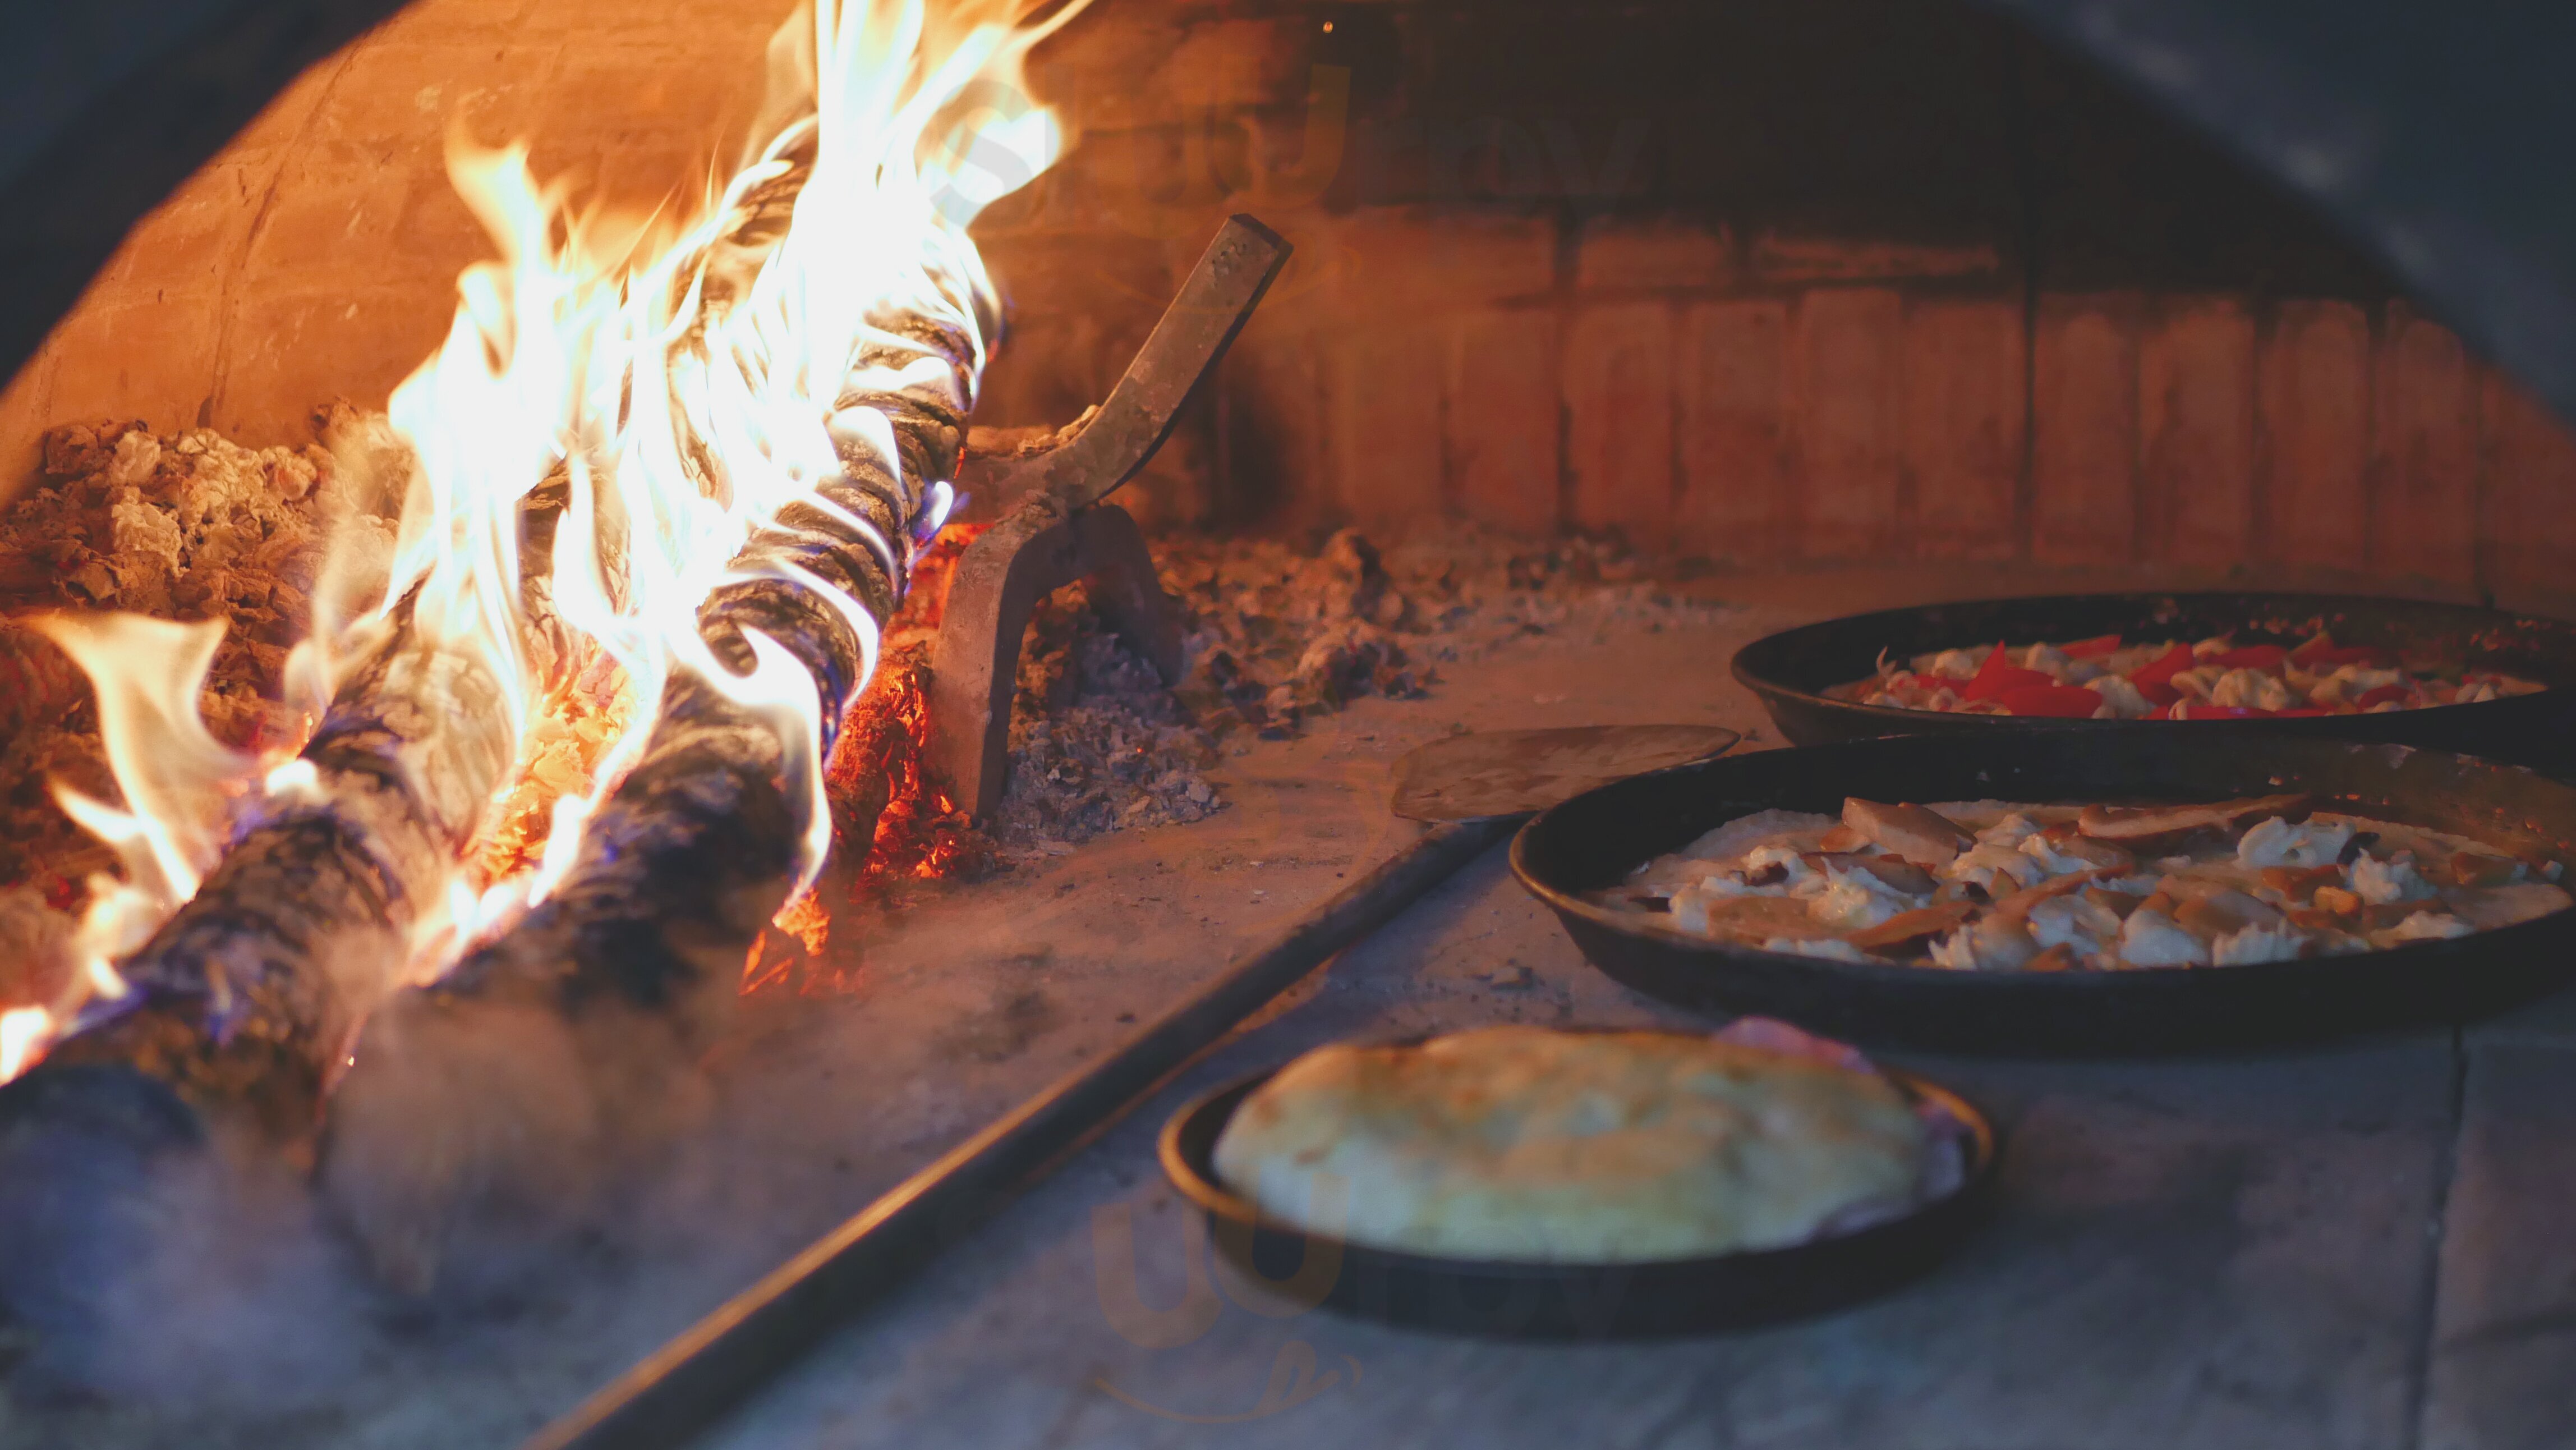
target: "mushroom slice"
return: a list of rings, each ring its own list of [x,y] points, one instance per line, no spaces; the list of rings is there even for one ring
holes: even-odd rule
[[[2103,907],[2123,919],[2132,912],[2138,909],[2145,899],[2143,895],[2112,890],[2106,887],[2089,886],[2081,893],[2085,899]]]
[[[2255,926],[2272,926],[2283,920],[2283,912],[2247,893],[2230,889],[2219,889],[2196,895],[2182,902],[2173,915],[2176,923],[2204,940],[2213,942]]]
[[[1848,826],[1838,825],[1824,833],[1817,845],[1822,852],[1838,854],[1853,852],[1870,843],[1869,838]]]
[[[1811,915],[1805,901],[1793,897],[1748,895],[1721,898],[1708,904],[1708,934],[1758,946],[1771,938],[1786,937],[1795,940],[1812,940],[1840,936],[1839,932]]]
[[[2134,850],[2156,843],[2177,840],[2199,830],[2228,830],[2252,816],[2292,814],[2309,803],[2304,795],[2282,795],[2200,804],[2130,807],[2087,805],[2077,819],[2081,835],[2100,841],[2117,842]]]
[[[2124,875],[2136,869],[2136,858],[2133,853],[2112,841],[2092,838],[2075,833],[2050,840],[2051,848],[2059,855],[2081,860],[2097,870],[2110,875]]]
[[[2026,920],[2031,909],[2042,901],[2081,890],[2094,884],[2095,874],[2091,872],[2078,872],[2052,878],[2011,893],[1994,902],[1993,913],[1998,919],[2017,923]]]
[[[2524,869],[2523,864],[2514,858],[2464,850],[2456,852],[2450,857],[2449,866],[2453,883],[2461,887],[2489,888],[2513,884]]]
[[[1881,848],[1916,865],[1936,869],[1949,863],[1974,842],[1974,838],[1949,819],[1925,807],[1908,803],[1892,805],[1847,797],[1842,814],[1842,824]]]
[[[2073,820],[2067,820],[2049,826],[2018,846],[2022,853],[2038,859],[2053,873],[2072,871],[2092,871],[2125,874],[2135,869],[2136,857],[2125,848],[2112,842],[2091,839],[2080,835]]]
[[[1973,902],[1951,901],[1902,912],[1877,925],[1847,933],[1844,939],[1859,948],[1881,954],[1903,950],[1950,931],[1966,921],[1978,909]]]
[[[1940,884],[1924,869],[1899,857],[1869,855],[1856,853],[1816,852],[1801,857],[1809,867],[1820,872],[1831,870],[1846,874],[1865,873],[1873,877],[1889,891],[1910,895],[1929,895]]]

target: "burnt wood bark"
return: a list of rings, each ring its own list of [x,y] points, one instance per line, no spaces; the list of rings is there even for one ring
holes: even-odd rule
[[[555,891],[432,987],[399,993],[368,1022],[331,1106],[321,1162],[325,1194],[387,1282],[416,1291],[429,1288],[460,1233],[549,1223],[590,1206],[600,1188],[691,1111],[695,1061],[728,1016],[748,949],[793,889],[808,807],[787,794],[784,747],[770,726],[701,679],[681,673],[664,690],[644,752],[586,825],[576,864]],[[893,424],[899,469],[864,448],[843,449],[843,473],[817,490],[830,509],[793,504],[735,560],[744,571],[789,564],[853,600],[882,626],[902,598],[906,547],[929,482],[952,477],[974,386],[974,339],[914,316],[883,321],[897,339],[855,360],[851,375],[927,353],[949,360],[947,385],[844,393],[833,410],[872,409]],[[753,663],[746,629],[782,644],[811,677],[828,754],[832,733],[865,677],[865,644],[841,610],[806,587],[767,579],[725,587],[700,610],[700,628],[715,653],[740,672]],[[842,520],[863,520],[888,548],[883,552]]]
[[[412,951],[411,929],[437,900],[510,761],[513,742],[501,683],[486,666],[436,647],[404,621],[344,682],[302,757],[314,767],[313,789],[265,801],[194,895],[120,969],[131,989],[120,1012],[58,1045],[40,1066],[0,1089],[0,1306],[73,1341],[98,1329],[90,1320],[114,1269],[138,1261],[157,1233],[152,1179],[164,1157],[226,1143],[271,1144],[310,1133],[325,1085],[361,1017],[389,990]]]

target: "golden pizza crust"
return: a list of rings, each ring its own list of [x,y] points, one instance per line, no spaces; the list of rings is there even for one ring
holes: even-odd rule
[[[1220,1178],[1278,1220],[1361,1244],[1443,1257],[1542,1262],[1638,1262],[1785,1246],[1810,1239],[1827,1221],[1863,1208],[1901,1205],[1913,1195],[1926,1152],[1926,1129],[1900,1090],[1876,1075],[1705,1038],[1662,1033],[1572,1033],[1512,1025],[1460,1033],[1412,1047],[1330,1046],[1305,1055],[1246,1097],[1219,1138],[1213,1158]]]

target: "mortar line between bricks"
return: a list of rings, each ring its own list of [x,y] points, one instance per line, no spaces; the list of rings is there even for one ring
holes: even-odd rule
[[[2436,1167],[2430,1217],[2426,1227],[2426,1259],[2416,1295],[2414,1333],[2409,1352],[2407,1394],[2402,1432],[2404,1450],[2422,1450],[2430,1401],[2429,1383],[2450,1198],[2455,1182],[2465,1128],[2465,1096],[2470,1065],[2465,1028],[2454,1026],[2449,1034],[2452,1057],[2448,1096],[2449,1133]]]

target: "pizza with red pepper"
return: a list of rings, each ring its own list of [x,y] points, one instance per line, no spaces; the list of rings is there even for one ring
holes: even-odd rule
[[[2451,677],[2410,668],[2391,651],[2372,646],[2338,646],[2322,632],[2292,647],[2268,642],[2241,646],[2226,635],[2197,641],[2133,643],[2117,635],[2016,647],[2000,644],[1922,654],[1902,663],[1883,659],[1877,675],[1828,692],[1856,703],[1935,711],[2069,719],[2247,719],[2368,713],[2480,702],[2542,691],[2545,685],[2501,672],[2471,668]]]

